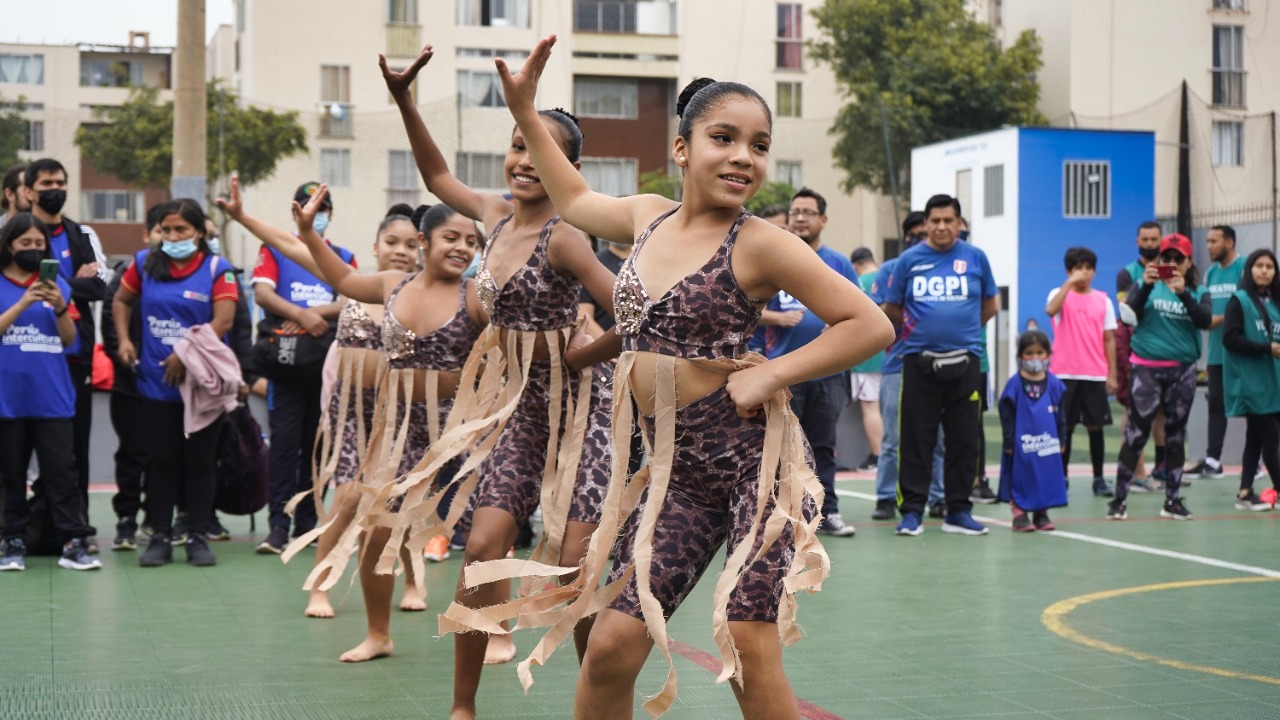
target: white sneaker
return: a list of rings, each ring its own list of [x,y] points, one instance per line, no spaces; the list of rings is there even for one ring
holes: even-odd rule
[[[854,536],[856,529],[852,524],[845,523],[842,519],[841,515],[837,513],[826,516],[823,521],[819,526],[817,532],[827,535],[842,537]]]

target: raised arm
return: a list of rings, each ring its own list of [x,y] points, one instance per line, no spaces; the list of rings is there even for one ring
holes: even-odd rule
[[[628,244],[633,242],[637,233],[635,214],[638,205],[652,204],[657,196],[638,196],[618,198],[592,191],[578,170],[561,149],[537,114],[534,102],[538,82],[549,58],[556,36],[551,34],[537,44],[519,72],[513,75],[502,58],[495,59],[495,64],[503,85],[506,103],[516,121],[540,180],[560,215],[568,223],[588,233],[614,242]],[[660,207],[648,219],[662,212]],[[663,200],[667,208],[672,201]]]
[[[380,272],[370,275],[361,274],[334,252],[313,229],[314,218],[327,194],[327,186],[322,183],[304,206],[293,200],[292,209],[301,242],[309,252],[309,257],[318,270],[318,274],[340,294],[364,303],[383,304],[385,296],[385,282]]]
[[[433,55],[433,47],[428,43],[410,66],[400,73],[390,70],[384,54],[379,54],[379,66],[389,91],[398,106],[416,163],[427,189],[444,203],[456,211],[476,221],[485,222],[496,215],[504,216],[510,212],[510,203],[499,195],[477,192],[460,181],[450,173],[447,161],[432,138],[414,103],[410,88],[419,71],[427,64]]]
[[[285,229],[276,227],[247,213],[242,200],[237,177],[232,176],[229,198],[218,197],[214,203],[233,220],[237,222],[266,245],[276,250],[314,275],[321,275],[306,246],[296,237]]]

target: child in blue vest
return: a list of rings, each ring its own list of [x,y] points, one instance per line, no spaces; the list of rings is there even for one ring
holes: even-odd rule
[[[1065,435],[1065,415],[1060,411],[1065,385],[1047,370],[1052,346],[1046,334],[1038,330],[1030,330],[1019,336],[1018,347],[1019,372],[1008,381],[999,401],[999,411],[1004,437],[998,500],[1010,503],[1013,516],[1012,529],[1016,532],[1050,531],[1056,529],[1048,515],[1048,509],[1067,505],[1066,481],[1061,459],[1061,440]]]
[[[71,288],[63,278],[40,279],[42,263],[52,260],[49,229],[31,213],[19,213],[10,220],[0,236],[0,373],[0,481],[4,494],[3,525],[0,532],[5,548],[0,555],[0,572],[25,570],[25,535],[30,514],[27,498],[27,468],[34,451],[39,464],[43,489],[63,550],[59,565],[67,569],[90,570],[102,567],[87,551],[83,498],[78,489],[75,458],[72,452],[75,391],[64,353],[76,343],[78,312],[70,302]]]

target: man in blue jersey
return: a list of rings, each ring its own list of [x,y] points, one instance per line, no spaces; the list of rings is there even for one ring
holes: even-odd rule
[[[984,325],[998,310],[997,288],[985,253],[970,244],[957,241],[961,204],[950,195],[935,195],[925,204],[927,240],[902,253],[896,272],[903,280],[886,289],[884,309],[891,320],[902,329],[903,372],[900,411],[900,464],[899,485],[901,520],[896,531],[901,535],[919,536],[928,492],[932,454],[940,426],[944,429],[945,455],[944,477],[946,510],[943,532],[967,535],[985,535],[989,530],[972,519],[970,494],[977,464],[982,390],[979,362],[984,336]]]
[[[837,421],[848,399],[845,373],[791,385],[791,405],[812,448],[817,474],[824,488],[823,521],[818,531],[827,535],[852,536],[856,532],[854,526],[844,522],[839,512],[834,480],[836,471],[835,454]],[[826,264],[856,284],[857,275],[850,261],[839,252],[822,245],[820,238],[827,221],[825,199],[811,189],[803,188],[793,196],[788,214],[790,231],[806,241]],[[768,309],[776,312],[801,314],[798,322],[791,326],[776,325],[766,328],[765,343],[767,357],[773,359],[807,344],[826,330],[826,324],[797,300],[785,292],[781,292],[768,304]]]

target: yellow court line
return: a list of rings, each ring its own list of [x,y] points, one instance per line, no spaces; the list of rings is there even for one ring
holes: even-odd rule
[[[1060,601],[1046,608],[1042,615],[1042,622],[1048,630],[1066,639],[1091,648],[1177,669],[1208,674],[1220,677],[1253,681],[1280,686],[1280,677],[1247,673],[1172,659],[1134,650],[1084,635],[1070,627],[1066,621],[1067,616],[1077,608],[1093,602],[1142,593],[1170,590],[1237,584],[1276,582],[1277,578],[1261,577],[1236,578],[1186,581],[1163,583],[1105,591],[1082,595]]]

